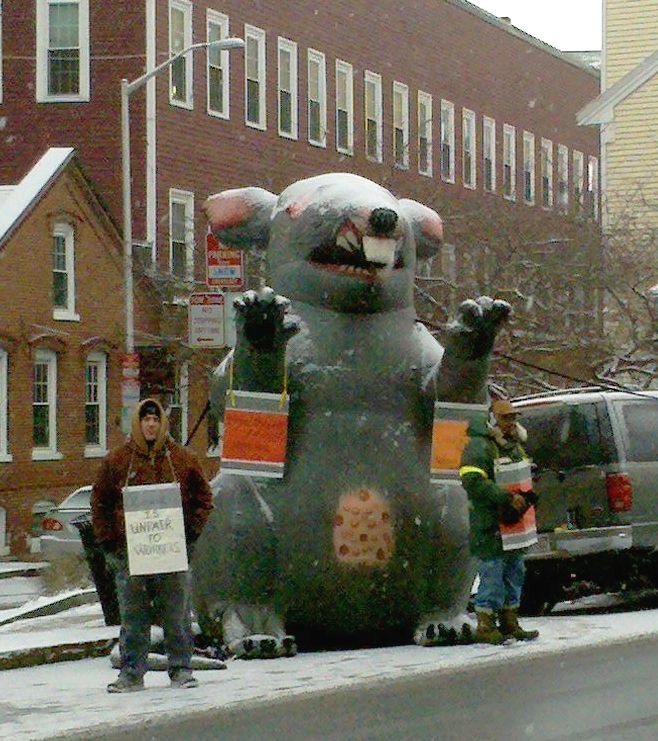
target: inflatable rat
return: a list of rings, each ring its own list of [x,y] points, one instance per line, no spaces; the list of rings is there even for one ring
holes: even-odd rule
[[[325,174],[294,183],[277,196],[257,187],[232,190],[209,197],[204,207],[212,232],[224,246],[266,250],[269,288],[246,292],[237,302],[237,348],[214,373],[211,401],[212,412],[221,417],[230,374],[233,388],[279,394],[287,378],[290,408],[285,475],[279,480],[220,473],[214,482],[216,507],[197,546],[194,562],[195,601],[201,629],[227,645],[239,657],[267,657],[294,654],[297,647],[370,646],[412,641],[425,645],[469,640],[465,610],[475,571],[468,550],[467,498],[458,483],[430,484],[429,469],[434,400],[485,402],[486,377],[495,335],[511,309],[508,304],[485,297],[462,304],[458,319],[451,324],[445,350],[416,319],[413,298],[416,260],[437,254],[442,238],[442,222],[434,211],[412,200],[399,200],[382,186],[352,174]]]

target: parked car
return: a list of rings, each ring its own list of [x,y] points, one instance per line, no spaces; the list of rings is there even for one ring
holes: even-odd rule
[[[53,560],[68,555],[84,555],[83,547],[78,528],[71,522],[78,516],[90,513],[90,500],[92,487],[88,485],[77,489],[67,497],[56,507],[47,512],[43,518],[40,538],[41,544],[41,555],[47,560]]]
[[[539,541],[526,555],[527,574],[522,609],[527,615],[548,611],[558,601],[589,592],[617,590],[630,586],[656,586],[655,571],[658,563],[653,551],[658,545],[658,392],[620,392],[589,387],[516,398],[512,401],[521,414],[520,422],[529,430],[526,449],[534,463],[533,486],[538,496],[537,519]]]

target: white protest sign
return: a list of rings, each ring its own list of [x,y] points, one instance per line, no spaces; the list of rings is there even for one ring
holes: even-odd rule
[[[127,486],[123,490],[123,498],[129,569],[131,576],[186,571],[188,567],[184,521],[179,483],[173,482],[164,484]]]

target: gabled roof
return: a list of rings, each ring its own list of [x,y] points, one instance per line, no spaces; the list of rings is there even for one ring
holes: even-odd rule
[[[597,98],[582,108],[577,114],[577,121],[579,125],[605,124],[613,121],[615,107],[638,89],[658,72],[658,49],[616,82]]]
[[[13,187],[1,186],[2,194],[0,213],[0,247],[5,241],[25,218],[74,156],[74,149],[69,147],[55,147],[48,150],[17,185]]]

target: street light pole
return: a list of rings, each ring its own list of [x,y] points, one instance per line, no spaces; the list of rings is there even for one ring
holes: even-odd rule
[[[126,79],[121,79],[121,130],[122,152],[122,189],[124,286],[125,296],[125,347],[127,355],[134,353],[134,315],[132,257],[132,204],[130,150],[130,119],[129,96],[161,71],[169,67],[178,59],[199,48],[213,48],[221,51],[233,49],[244,48],[244,40],[235,36],[225,39],[195,43],[172,56],[148,72],[131,82]],[[124,402],[124,416],[126,404]]]
[[[179,58],[197,49],[211,47],[220,51],[245,47],[242,38],[231,37],[226,39],[196,43],[177,53],[150,71],[131,82],[125,79],[121,80],[121,118],[123,217],[124,245],[124,285],[126,296],[126,352],[130,353],[134,352],[133,284],[132,269],[132,215],[130,145],[130,129],[129,96],[144,85],[147,81],[163,70],[169,67]]]

